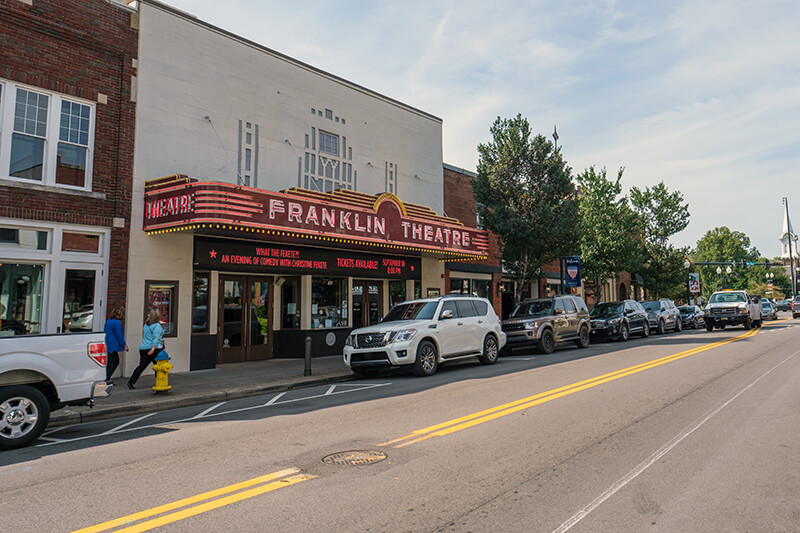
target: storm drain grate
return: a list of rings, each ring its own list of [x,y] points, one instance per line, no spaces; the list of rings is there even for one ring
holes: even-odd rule
[[[366,450],[354,450],[331,454],[323,458],[321,462],[328,464],[348,466],[356,466],[376,463],[386,459],[387,455],[382,452]]]

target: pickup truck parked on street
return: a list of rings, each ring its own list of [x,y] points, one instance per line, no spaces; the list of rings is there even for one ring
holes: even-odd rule
[[[707,331],[711,332],[714,328],[723,329],[728,325],[743,325],[745,329],[761,326],[762,322],[762,310],[759,296],[752,296],[743,290],[728,290],[713,292],[704,310],[705,314],[704,319]]]
[[[93,405],[94,398],[109,396],[113,385],[105,383],[107,356],[103,333],[76,333],[27,336],[0,336],[0,451],[26,446],[38,438],[47,426],[52,411],[73,405]]]

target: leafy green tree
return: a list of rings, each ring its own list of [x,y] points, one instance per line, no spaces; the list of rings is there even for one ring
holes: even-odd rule
[[[697,243],[695,250],[691,253],[691,257],[694,262],[731,262],[731,274],[727,274],[727,265],[720,265],[721,274],[716,273],[716,266],[702,266],[696,267],[701,275],[703,297],[707,300],[711,293],[724,287],[740,289],[746,289],[748,285],[748,279],[745,271],[741,271],[741,267],[735,267],[743,261],[756,262],[760,255],[757,249],[752,245],[748,235],[738,231],[733,231],[725,226],[721,226],[708,231]],[[762,267],[761,276],[765,273]]]
[[[504,266],[517,280],[517,300],[521,299],[522,286],[541,278],[543,265],[576,251],[578,235],[576,192],[570,169],[563,160],[560,152],[542,135],[532,135],[528,121],[519,114],[511,119],[497,118],[490,129],[492,141],[478,146],[479,158],[476,177],[472,182],[480,216],[486,228],[498,235],[502,241]]]
[[[641,259],[644,267],[642,274],[645,286],[649,289],[652,297],[662,297],[679,298],[686,294],[687,277],[683,264],[689,249],[676,249],[669,241],[670,237],[686,228],[689,222],[688,204],[684,202],[683,195],[679,191],[671,192],[662,181],[653,187],[642,190],[632,186],[630,193],[630,199],[634,210],[640,218],[644,241],[645,253]]]
[[[580,249],[582,274],[584,278],[591,281],[591,286],[586,288],[599,301],[598,287],[606,280],[612,277],[618,272],[629,269],[634,259],[639,256],[638,219],[636,215],[631,209],[626,198],[621,195],[622,189],[621,184],[624,168],[620,168],[614,180],[608,178],[605,167],[598,172],[593,166],[576,176],[580,187],[579,206],[581,226]]]

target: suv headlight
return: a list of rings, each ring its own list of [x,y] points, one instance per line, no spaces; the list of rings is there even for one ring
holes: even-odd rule
[[[537,321],[529,321],[524,323],[524,329],[528,330],[532,330],[537,328],[539,324]]]
[[[398,331],[389,336],[387,340],[387,344],[394,342],[405,342],[410,340],[414,337],[417,332],[417,329],[410,329]]]
[[[348,335],[345,341],[344,345],[347,346],[353,346],[354,344],[354,338],[353,340],[354,335]]]
[[[615,318],[608,320],[607,323],[610,326],[614,326],[618,325],[621,321],[621,318]]]
[[[739,313],[745,314],[749,312],[748,311],[747,307],[743,306],[739,307]]]

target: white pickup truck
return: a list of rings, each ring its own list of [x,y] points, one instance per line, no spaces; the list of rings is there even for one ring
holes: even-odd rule
[[[762,323],[762,312],[759,296],[750,295],[744,290],[727,290],[713,292],[704,310],[704,319],[707,331],[711,332],[714,328],[723,329],[728,325],[741,325],[748,330],[752,327],[759,327]]]
[[[105,383],[107,357],[104,335],[100,333],[71,333],[63,334],[24,336],[0,336],[0,451],[28,445],[40,436],[48,424],[51,412],[69,405],[93,405],[94,398],[108,396],[113,386]]]

